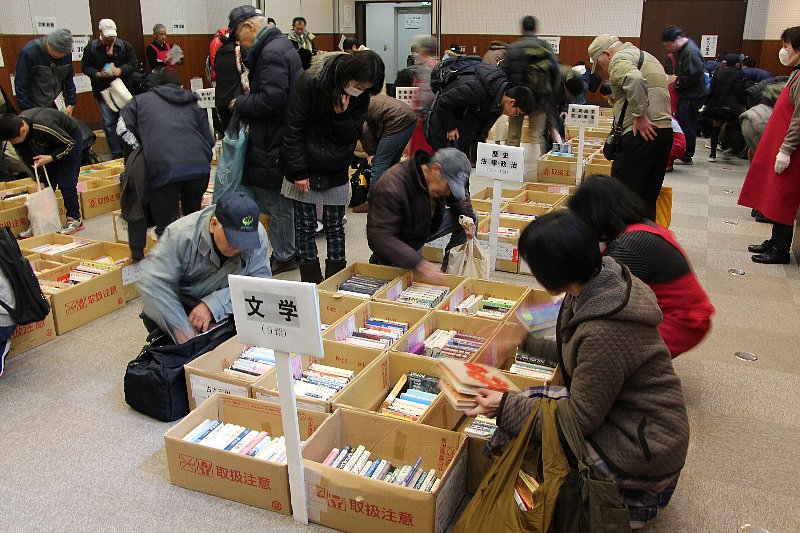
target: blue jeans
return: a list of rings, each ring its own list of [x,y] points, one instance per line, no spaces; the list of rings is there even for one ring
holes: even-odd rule
[[[416,128],[416,122],[404,130],[399,133],[383,137],[379,142],[372,163],[368,198],[371,198],[372,192],[382,174],[392,166],[399,162],[403,151],[410,140]]]
[[[105,131],[107,141],[112,154],[122,154],[122,146],[120,138],[116,131],[119,118],[119,113],[112,110],[101,97],[98,101],[100,113],[102,118],[104,131]]]
[[[294,201],[281,195],[280,189],[269,190],[258,187],[250,187],[242,186],[243,190],[253,198],[259,206],[261,212],[266,214],[270,217],[269,228],[269,238],[272,248],[272,255],[276,261],[287,261],[296,255]]]
[[[686,161],[691,160],[695,152],[697,134],[699,130],[699,110],[707,99],[704,97],[699,99],[689,99],[679,98],[676,115],[676,119],[679,123],[684,133],[686,141],[686,154],[680,159]]]

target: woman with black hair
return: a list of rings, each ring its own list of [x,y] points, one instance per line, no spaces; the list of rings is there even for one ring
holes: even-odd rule
[[[686,255],[679,245],[673,233],[645,218],[641,199],[612,176],[592,176],[583,182],[569,202],[570,209],[582,219],[594,233],[604,249],[604,254],[624,263],[634,275],[646,283],[654,292],[663,315],[663,319],[658,328],[673,358],[689,350],[701,342],[711,328],[711,318],[715,310],[693,271]]]
[[[294,200],[297,250],[300,260],[301,281],[319,283],[323,279],[319,262],[315,237],[317,225],[316,204],[323,204],[323,219],[327,240],[326,278],[346,267],[344,220],[345,209],[349,201],[350,189],[348,172],[357,140],[361,138],[371,96],[381,92],[384,84],[384,65],[380,57],[372,51],[361,51],[348,54],[341,52],[318,55],[300,79],[290,101],[280,159],[285,178],[281,192],[285,197]]]
[[[530,388],[522,393],[503,393],[485,390],[477,397],[478,407],[467,414],[497,416],[497,429],[491,441],[492,447],[503,446],[520,433],[538,397],[567,398],[597,470],[615,481],[629,512],[631,528],[638,529],[654,518],[659,510],[667,505],[676,486],[686,458],[689,435],[688,417],[679,379],[674,370],[668,350],[657,329],[661,314],[652,291],[623,264],[611,257],[602,257],[593,231],[571,211],[559,211],[539,217],[522,232],[519,244],[520,255],[528,263],[535,278],[552,295],[567,292],[559,313],[556,340],[529,335],[519,346],[530,354],[558,361],[566,387],[547,386]]]

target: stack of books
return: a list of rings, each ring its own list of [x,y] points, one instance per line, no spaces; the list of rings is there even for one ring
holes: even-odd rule
[[[75,241],[63,244],[46,244],[38,246],[32,249],[32,251],[47,255],[62,255],[67,252],[89,245],[91,242]]]
[[[39,280],[39,285],[42,292],[44,296],[50,296],[58,293],[65,289],[69,288],[71,286],[67,283],[65,283],[58,281],[53,281]]]
[[[456,410],[469,411],[478,405],[476,399],[480,389],[488,389],[503,392],[516,392],[520,389],[512,382],[499,369],[476,363],[468,363],[457,361],[442,360],[439,364],[442,370],[442,376],[439,383],[440,389],[447,399]]]
[[[437,358],[451,358],[463,360],[469,359],[476,354],[479,349],[484,345],[486,339],[482,337],[466,335],[453,330],[444,330],[438,329],[423,342],[409,348],[409,352],[413,354]]]
[[[436,469],[426,471],[421,468],[422,459],[421,455],[413,465],[394,467],[390,461],[372,456],[371,452],[367,450],[365,446],[359,445],[354,449],[349,444],[340,449],[333,448],[322,464],[373,479],[385,481],[396,485],[427,492],[434,492],[440,484],[440,480],[436,475]]]
[[[512,219],[525,221],[530,222],[536,220],[537,217],[535,215],[531,215],[519,213],[509,212],[505,212],[501,214],[504,218],[508,218]]]
[[[464,433],[467,435],[479,438],[490,439],[493,435],[497,428],[496,421],[495,419],[487,417],[483,415],[479,415],[465,428]]]
[[[348,279],[338,287],[337,293],[368,299],[389,283],[385,280],[357,274],[348,278]]]
[[[438,386],[438,380],[434,377],[416,373],[408,375],[404,374],[383,402],[380,412],[391,417],[417,422],[437,397],[439,391]]]
[[[286,457],[285,440],[283,436],[276,438],[271,437],[267,432],[251,429],[218,420],[207,419],[183,438],[183,440],[209,447],[280,464],[286,464]]]
[[[480,317],[498,319],[503,319],[508,312],[513,308],[516,302],[498,298],[485,298],[484,295],[474,294],[468,297],[455,307],[456,312]]]
[[[365,326],[354,332],[344,339],[344,342],[364,347],[378,349],[387,349],[403,336],[410,326],[406,323],[384,319],[378,319],[370,317],[366,322]]]
[[[120,267],[112,263],[108,263],[91,261],[83,261],[76,267],[71,270],[69,276],[69,283],[76,284],[92,279],[108,272],[118,269]]]
[[[532,206],[547,209],[551,209],[553,206],[553,204],[544,202],[540,202],[531,200],[526,202],[525,203]]]
[[[558,317],[561,305],[561,300],[556,302],[539,304],[531,306],[522,306],[516,311],[516,315],[521,324],[527,328],[529,333],[539,336],[555,336]]]
[[[552,378],[556,369],[557,363],[543,358],[531,355],[517,348],[515,359],[515,363],[511,365],[509,372],[549,382]]]
[[[327,401],[349,383],[355,376],[355,372],[325,365],[317,363],[313,363],[303,372],[299,381],[295,381],[295,395],[302,396],[323,401]]]
[[[6,200],[17,197],[26,196],[28,195],[27,191],[16,191],[10,190],[12,191],[4,191],[0,192],[0,199]]]
[[[433,308],[443,301],[449,292],[449,287],[426,284],[424,283],[415,282],[407,288],[401,292],[397,300],[398,303],[410,305],[417,307]]]
[[[519,237],[520,233],[520,230],[516,228],[498,227],[498,237],[509,237],[513,238],[515,237]]]
[[[244,349],[239,357],[228,367],[223,370],[223,373],[227,373],[246,380],[254,380],[270,370],[275,366],[274,350],[270,349],[251,346]]]
[[[514,497],[517,504],[522,511],[526,511],[533,508],[533,500],[532,493],[538,489],[539,484],[533,477],[520,469],[515,485]]]

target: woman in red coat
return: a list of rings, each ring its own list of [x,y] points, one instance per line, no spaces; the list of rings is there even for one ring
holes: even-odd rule
[[[754,262],[768,264],[786,264],[790,262],[790,249],[793,233],[793,227],[800,203],[800,155],[797,150],[800,145],[800,25],[786,30],[781,35],[783,46],[779,53],[781,64],[793,68],[786,86],[780,94],[752,161],[738,203],[761,211],[773,224],[771,238],[760,244],[748,246],[748,250],[756,255],[751,256]]]

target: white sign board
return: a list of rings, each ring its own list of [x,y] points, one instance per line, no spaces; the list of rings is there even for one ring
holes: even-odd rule
[[[34,21],[36,28],[36,33],[39,35],[47,35],[53,31],[57,28],[56,17],[44,17],[38,16],[34,17]]]
[[[701,40],[700,50],[703,57],[716,57],[717,51],[718,35],[702,35]]]
[[[395,98],[413,107],[413,103],[417,97],[419,91],[419,87],[397,87]]]
[[[560,54],[560,42],[561,36],[539,36],[540,39],[550,44],[555,54]]]
[[[565,120],[565,125],[580,127],[597,127],[599,124],[599,119],[600,113],[599,106],[593,105],[583,105],[569,104],[568,114]]]
[[[4,59],[2,54],[2,50],[0,48],[0,68],[2,68],[5,66],[4,63]]]
[[[199,94],[197,96],[202,98],[198,92],[204,89],[203,83],[203,79],[199,77],[194,77],[190,79],[190,90]],[[214,100],[215,92],[213,88],[209,89],[210,93],[210,97],[212,101]],[[201,107],[204,107],[201,103]]]
[[[16,75],[13,74],[9,75],[10,83],[12,91],[12,95],[15,96],[16,96],[15,80],[15,76]]]
[[[84,50],[89,44],[89,36],[73,36],[72,53],[72,61],[75,62],[81,61],[83,56]]]
[[[239,341],[243,344],[249,344],[278,351],[298,353],[318,358],[324,357],[320,334],[320,320],[318,296],[315,284],[252,277],[231,275],[229,279],[231,297]]]
[[[477,161],[476,168],[476,175],[489,178],[505,181],[522,182],[524,174],[524,148],[511,146],[482,143],[478,143]]]
[[[73,76],[74,81],[76,88],[76,93],[84,93],[92,91],[91,83],[91,79],[86,75],[81,73]]]
[[[404,14],[404,29],[418,29],[421,27],[422,19],[422,14]]]
[[[171,29],[170,33],[177,34],[186,34],[186,20],[173,20],[171,25]]]

